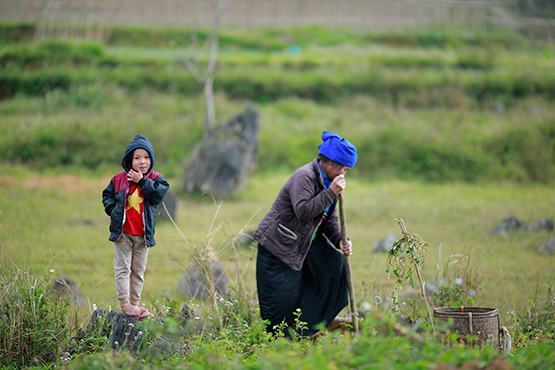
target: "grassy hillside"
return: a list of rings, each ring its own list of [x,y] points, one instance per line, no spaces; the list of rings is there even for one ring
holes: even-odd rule
[[[471,34],[458,31],[377,34],[309,28],[288,30],[268,30],[259,32],[223,31],[216,85],[218,120],[223,121],[253,100],[261,111],[260,153],[259,170],[267,171],[280,167],[290,170],[311,156],[321,130],[339,130],[359,146],[363,154],[357,170],[364,177],[419,179],[438,181],[495,181],[499,179],[522,181],[552,182],[555,177],[555,131],[553,103],[555,96],[555,59],[552,45],[530,42],[514,34]],[[95,169],[118,161],[121,149],[133,132],[140,131],[150,136],[160,151],[162,169],[169,175],[181,175],[186,159],[201,136],[202,110],[201,87],[177,59],[185,53],[189,34],[183,30],[128,28],[114,28],[104,44],[31,43],[15,36],[22,26],[4,25],[0,32],[5,43],[0,49],[0,134],[0,148],[10,163],[22,163],[38,168],[68,166]],[[199,59],[206,60],[206,53],[200,52]],[[304,134],[291,136],[290,131]]]

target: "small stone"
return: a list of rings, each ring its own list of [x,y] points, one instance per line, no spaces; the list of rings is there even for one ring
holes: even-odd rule
[[[540,251],[538,252],[552,254],[555,252],[555,237],[552,237],[546,242],[539,246],[538,250]]]
[[[380,239],[375,245],[374,248],[374,252],[384,252],[386,253],[390,251],[393,245],[396,240],[395,235],[391,234],[387,234],[384,238]]]
[[[240,248],[245,248],[250,246],[256,244],[256,242],[252,236],[252,232],[240,232],[235,239],[234,243],[235,247]]]
[[[552,231],[554,230],[554,223],[552,219],[547,218],[545,219],[540,220],[536,223],[531,227],[535,230],[539,230]]]
[[[501,220],[501,222],[497,224],[493,232],[494,234],[502,236],[507,237],[509,232],[520,230],[524,231],[528,229],[528,225],[523,221],[513,216]]]

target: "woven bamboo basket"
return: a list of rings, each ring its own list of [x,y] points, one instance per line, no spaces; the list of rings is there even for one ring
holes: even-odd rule
[[[453,322],[452,329],[456,331],[464,342],[472,346],[477,345],[481,346],[488,345],[492,345],[507,352],[510,350],[511,341],[509,333],[505,327],[500,326],[499,317],[499,313],[496,308],[474,307],[439,307],[434,309],[434,318],[445,321],[452,320]]]

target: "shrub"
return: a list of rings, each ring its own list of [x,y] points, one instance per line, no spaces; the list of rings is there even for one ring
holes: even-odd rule
[[[552,285],[546,282],[541,288],[538,281],[538,285],[532,297],[528,299],[528,304],[524,312],[517,313],[513,310],[509,310],[508,314],[512,322],[510,327],[513,338],[514,347],[525,347],[538,342],[548,342],[555,343],[555,331],[553,330],[555,326],[555,293]]]
[[[5,43],[17,43],[29,41],[33,39],[35,32],[36,27],[34,23],[12,22],[8,23],[0,23],[0,44]]]
[[[493,52],[473,51],[469,52],[458,54],[455,64],[456,67],[463,69],[470,69],[487,70],[492,69],[495,65],[495,60]]]
[[[555,130],[551,122],[547,122],[541,125],[537,130],[532,130],[519,127],[507,130],[496,137],[490,139],[486,144],[486,150],[499,162],[495,165],[498,176],[521,181],[531,180],[543,182],[548,181],[555,177],[555,166],[553,160],[555,157]]]
[[[4,73],[0,73],[0,99],[18,94],[33,95],[43,95],[50,91],[58,89],[63,90],[68,90],[71,84],[71,77],[67,72],[57,71],[52,73],[32,72],[20,72],[7,71]]]
[[[58,360],[62,351],[68,343],[69,333],[69,304],[64,300],[55,299],[50,292],[46,281],[21,270],[10,270],[4,267],[0,267],[0,316],[0,365],[14,365],[21,367],[49,364]]]
[[[41,67],[54,66],[64,64],[78,65],[96,63],[104,56],[103,48],[100,44],[90,43],[70,43],[58,41],[48,41],[37,45],[10,47],[1,54],[0,59],[0,66],[5,67],[9,67],[30,68],[35,69]]]
[[[366,173],[373,173],[383,171],[387,171],[392,175],[403,178],[412,177],[418,177],[430,180],[455,180],[474,181],[484,175],[484,163],[479,154],[464,147],[455,147],[436,139],[416,136],[413,131],[400,127],[391,127],[375,135],[368,140],[361,143],[359,150],[367,154],[360,158],[360,167],[364,169]]]
[[[205,43],[210,36],[210,29],[203,28],[196,30],[189,28],[174,28],[166,27],[150,28],[138,26],[116,26],[110,30],[109,35],[106,41],[108,45],[129,45],[147,47],[178,47],[185,48],[190,46],[194,37],[199,45]],[[266,36],[264,32],[236,31],[224,30],[219,33],[219,47],[226,49],[244,49],[268,51],[275,50],[282,50],[286,48],[287,44],[282,40]]]

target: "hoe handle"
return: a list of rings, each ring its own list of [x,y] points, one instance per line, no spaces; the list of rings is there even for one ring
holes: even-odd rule
[[[359,331],[356,309],[354,290],[352,282],[352,277],[350,264],[349,257],[345,255],[345,259],[346,277],[348,286],[350,307],[354,332],[358,335]],[[344,208],[342,195],[339,193],[339,215],[341,231],[342,239],[342,243],[347,243],[346,225]]]

